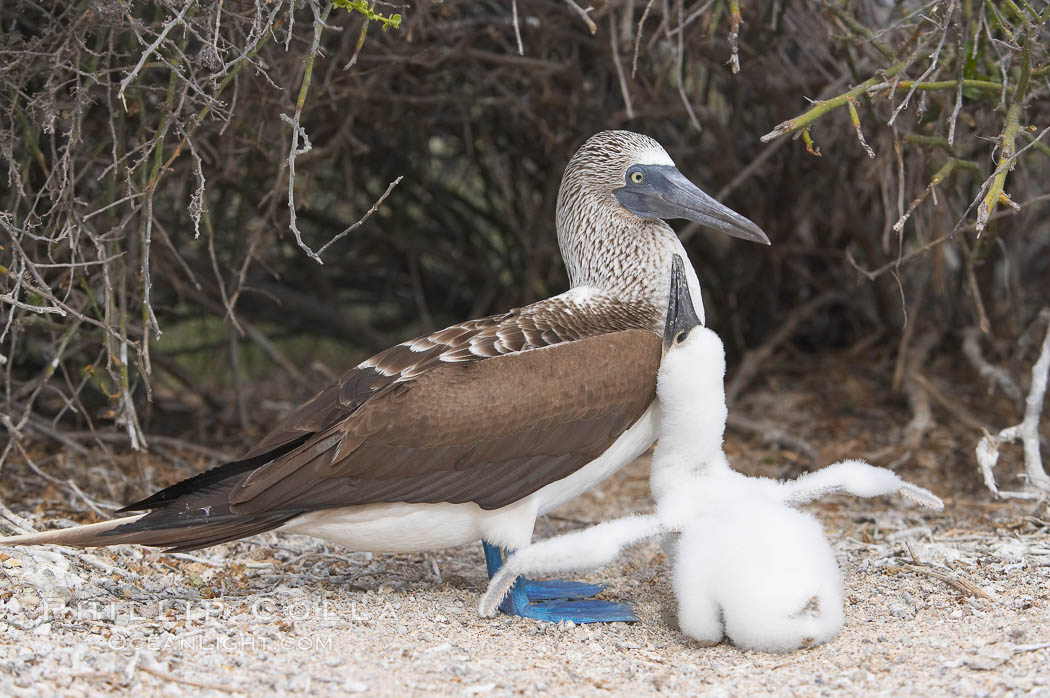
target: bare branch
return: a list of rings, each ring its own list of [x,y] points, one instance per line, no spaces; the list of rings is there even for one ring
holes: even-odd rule
[[[308,256],[319,264],[323,264],[321,258],[304,242],[302,234],[297,225],[294,187],[295,187],[295,157],[310,151],[312,147],[305,130],[300,124],[300,119],[310,85],[313,69],[325,23],[333,6],[330,1],[320,14],[315,5],[311,5],[315,14],[313,42],[307,56],[304,74],[297,101],[294,117],[289,117],[284,114],[280,115],[281,120],[291,125],[292,135],[287,161],[288,171],[288,193],[289,227],[293,234],[297,244]],[[303,140],[303,146],[299,146],[300,135]]]
[[[141,55],[138,62],[129,74],[121,81],[118,96],[126,111],[127,107],[125,97],[125,92],[127,88],[136,78],[148,59],[158,48],[173,28],[182,23],[186,14],[195,4],[196,0],[187,0],[185,7],[171,20],[164,25],[154,41]]]
[[[395,187],[402,181],[403,176],[399,176],[389,184],[387,188],[384,192],[361,218],[338,234],[322,246],[317,252],[318,256],[322,255],[326,249],[362,225],[375,213]]]
[[[1026,100],[1031,72],[1031,56],[1032,48],[1041,27],[1033,24],[1029,26],[1024,45],[1022,49],[1020,75],[1013,99],[1008,109],[999,145],[999,163],[990,180],[984,200],[977,210],[977,231],[979,236],[984,229],[989,217],[999,203],[1016,207],[1004,190],[1006,177],[1013,164],[1015,157],[1015,142],[1020,126],[1020,111]]]
[[[632,105],[630,93],[627,83],[619,51],[619,47],[615,23],[614,14],[610,11],[609,16],[610,42],[610,47],[621,91],[624,101],[626,113],[629,119],[633,119],[635,115]]]
[[[523,45],[520,28],[517,0],[512,0],[512,18],[514,31],[517,44],[518,55],[524,55]]]
[[[956,6],[955,0],[952,0],[947,11],[947,15],[944,19],[944,24],[939,42],[933,53],[930,57],[931,63],[927,69],[911,87],[903,100],[894,111],[887,124],[892,126],[900,112],[907,107],[919,84],[926,80],[933,72],[937,66],[940,54],[947,36],[948,31]]]
[[[588,13],[594,8],[589,7],[585,9],[581,7],[573,0],[565,0],[565,2],[570,8],[574,12],[583,20],[592,35],[596,34],[598,27],[590,17]]]
[[[680,30],[678,33],[676,57],[677,64],[676,71],[678,92],[682,102],[686,109],[692,124],[697,131],[701,131],[702,127],[686,93],[684,85],[684,33]],[[683,23],[683,4],[684,0],[677,0],[677,16],[680,28]]]
[[[1020,424],[1004,429],[997,435],[986,435],[979,441],[976,451],[978,465],[986,486],[999,498],[1044,498],[1050,495],[1050,479],[1043,467],[1040,452],[1039,424],[1050,371],[1050,309],[1045,309],[1040,313],[1048,324],[1039,356],[1032,369],[1031,387],[1025,402],[1026,406],[1024,417]],[[1000,444],[1020,440],[1024,447],[1024,462],[1029,492],[1004,492],[999,490],[992,471],[998,461]]]
[[[636,33],[632,65],[632,71],[631,75],[632,79],[636,76],[637,70],[638,58],[643,27],[653,5],[656,0],[648,0],[646,6],[638,23]]]
[[[974,327],[969,327],[964,332],[964,338],[962,346],[963,353],[978,372],[980,376],[993,385],[997,385],[1011,398],[1019,401],[1023,398],[1020,389],[1006,370],[990,363],[985,359],[981,351],[980,344],[981,331]]]

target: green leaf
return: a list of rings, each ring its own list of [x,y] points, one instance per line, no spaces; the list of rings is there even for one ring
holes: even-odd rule
[[[378,21],[382,23],[384,31],[390,27],[399,28],[402,18],[398,12],[389,16],[384,16],[374,11],[374,6],[365,0],[333,0],[334,6],[342,8],[351,13],[355,11],[363,15],[370,21]]]

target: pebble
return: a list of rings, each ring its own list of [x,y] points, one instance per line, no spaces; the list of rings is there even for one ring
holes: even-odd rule
[[[422,652],[427,655],[434,655],[449,651],[453,646],[449,643],[443,643],[427,649]]]
[[[897,618],[905,618],[913,616],[915,612],[914,608],[908,605],[902,604],[892,604],[889,609],[891,615]]]

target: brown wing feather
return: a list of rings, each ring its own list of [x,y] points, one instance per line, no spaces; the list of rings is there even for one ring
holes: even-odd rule
[[[387,501],[412,502],[476,502],[484,508],[498,508],[571,474],[607,449],[642,414],[655,397],[655,379],[661,353],[659,336],[632,328],[533,351],[521,352],[467,364],[448,364],[433,369],[360,406],[350,418],[336,424],[294,452],[254,471],[235,486],[229,497],[232,512],[241,515],[284,510],[304,510]]]
[[[267,453],[308,433],[319,433],[345,419],[359,407],[391,384],[410,379],[441,363],[440,354],[464,348],[468,357],[477,360],[485,357],[470,354],[469,342],[487,331],[492,331],[517,317],[519,309],[509,313],[465,322],[394,346],[381,352],[344,374],[337,383],[323,390],[286,417],[242,458],[246,459]]]
[[[582,307],[557,297],[502,314],[469,321],[396,345],[377,354],[343,375],[338,383],[325,389],[284,419],[241,459],[245,460],[265,454],[308,434],[321,433],[344,420],[391,385],[408,383],[434,369],[449,364],[470,363],[628,329],[649,329],[655,332],[660,325],[660,313],[647,304],[635,305],[612,301],[596,302]]]
[[[574,472],[605,450],[652,402],[660,353],[660,313],[649,305],[632,306],[598,297],[579,303],[557,297],[502,315],[471,321],[392,347],[356,367],[290,415],[242,459],[176,484],[132,507],[152,512],[94,536],[84,545],[132,542],[192,549],[270,529],[307,510],[376,502],[476,502],[487,509],[502,506]]]

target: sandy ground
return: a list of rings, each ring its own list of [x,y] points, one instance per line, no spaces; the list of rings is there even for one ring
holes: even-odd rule
[[[607,597],[634,602],[641,622],[600,626],[549,625],[518,618],[480,619],[474,607],[485,582],[480,545],[427,554],[370,556],[331,548],[305,537],[269,535],[188,555],[170,555],[123,545],[74,558],[61,548],[6,549],[0,568],[0,694],[22,696],[195,694],[308,695],[520,694],[857,695],[1050,695],[1050,522],[1044,507],[949,498],[944,513],[933,514],[887,499],[867,501],[833,498],[815,508],[837,553],[846,583],[846,627],[835,640],[814,649],[779,655],[743,651],[730,645],[698,647],[676,629],[664,555],[657,544],[637,546],[613,566],[582,578],[608,584]],[[645,459],[538,524],[543,537],[612,515],[649,509]]]
[[[322,695],[649,695],[1050,695],[1050,515],[1044,502],[995,502],[976,476],[974,421],[998,429],[1018,407],[990,398],[986,387],[964,379],[931,378],[953,411],[937,407],[917,449],[907,449],[911,415],[903,398],[885,390],[885,370],[854,362],[838,367],[765,373],[735,413],[767,420],[806,443],[777,444],[731,427],[725,447],[734,466],[748,473],[787,478],[850,455],[888,466],[945,498],[946,510],[936,514],[892,499],[830,498],[814,506],[836,551],[844,575],[846,625],[840,636],[817,648],[781,655],[746,652],[727,644],[702,648],[677,631],[665,557],[656,543],[634,547],[616,564],[581,578],[609,585],[605,597],[634,602],[640,623],[559,627],[518,618],[479,619],[475,607],[486,581],[480,544],[426,554],[370,556],[305,538],[270,534],[184,556],[128,546],[76,554],[61,548],[0,550],[0,695]],[[98,500],[127,501],[207,464],[159,458],[88,466],[61,450],[37,464],[57,478],[49,485],[23,464],[7,463],[0,484],[5,503],[34,527],[69,525],[61,517],[84,518],[84,499],[62,481],[71,478]],[[537,524],[539,538],[625,514],[651,511],[645,458]],[[1011,446],[996,472],[1002,486],[1014,487],[1021,449]],[[0,532],[16,528],[0,519]]]

